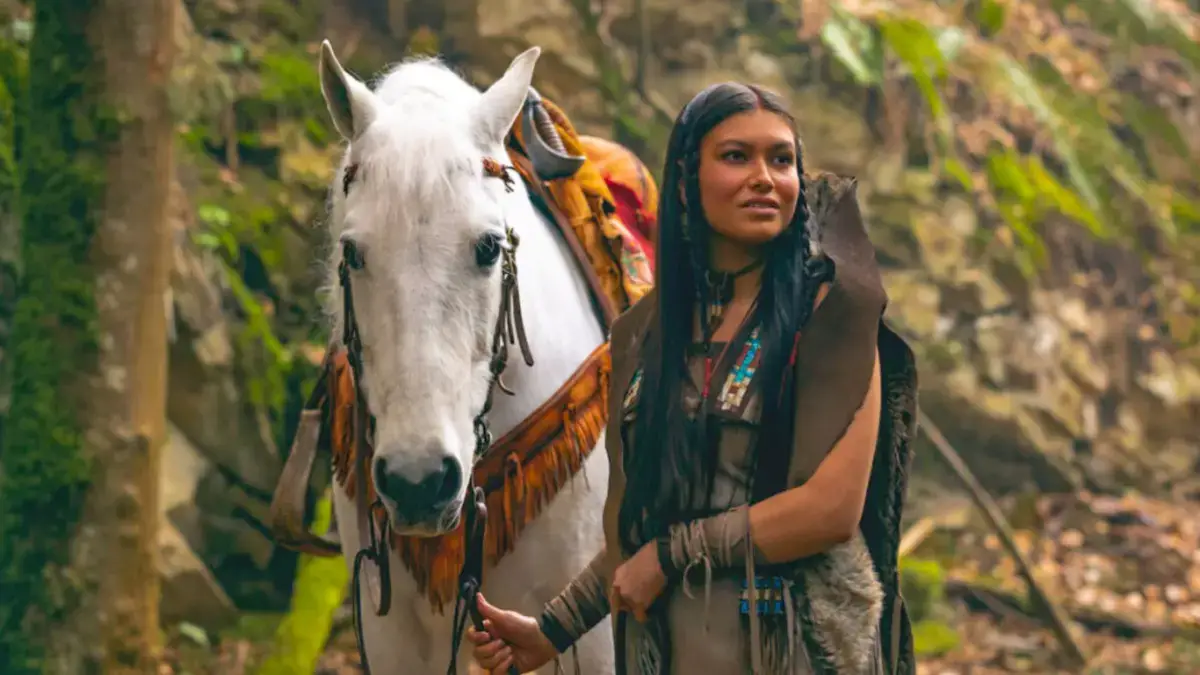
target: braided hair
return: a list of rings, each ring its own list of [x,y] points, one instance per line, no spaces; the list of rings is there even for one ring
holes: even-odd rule
[[[656,269],[657,311],[641,350],[642,388],[631,446],[626,448],[623,460],[627,483],[617,522],[622,546],[631,551],[665,532],[671,524],[686,519],[690,510],[707,499],[716,471],[716,449],[702,413],[693,419],[684,411],[682,386],[688,377],[687,358],[697,311],[706,312],[713,301],[706,281],[710,227],[703,213],[699,178],[701,141],[717,125],[735,114],[764,109],[782,117],[796,131],[795,121],[775,94],[751,84],[724,83],[710,86],[693,98],[676,119],[669,142],[660,198]],[[767,375],[762,390],[761,429],[790,427],[792,412],[783,388],[791,380],[784,376],[800,329],[809,319],[819,280],[817,265],[810,264],[809,210],[802,181],[793,220],[770,245],[764,262],[758,306],[762,352],[759,372]],[[802,146],[796,134],[797,169],[803,182]],[[760,451],[780,453],[785,449],[759,447]]]

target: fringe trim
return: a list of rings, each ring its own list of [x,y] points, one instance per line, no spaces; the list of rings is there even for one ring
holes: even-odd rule
[[[328,378],[327,387],[328,394],[324,412],[326,417],[324,426],[328,434],[328,444],[331,450],[334,478],[346,491],[349,496],[353,497],[355,489],[354,462],[356,456],[355,447],[355,413],[357,402],[357,390],[353,372],[350,366],[347,352],[343,346],[335,344],[330,346],[330,366],[323,376]],[[373,487],[369,486],[368,498],[374,499]],[[366,450],[369,456],[372,450],[368,446]]]
[[[541,513],[563,486],[577,474],[594,449],[608,421],[607,391],[611,363],[607,342],[590,355],[556,393],[518,427],[494,443],[473,468],[475,483],[484,490],[488,511],[484,546],[485,570],[512,551],[522,530]],[[457,579],[465,557],[464,523],[451,533],[435,537],[414,537],[394,535],[391,545],[439,615],[457,598]],[[329,373],[331,397],[329,427],[335,479],[352,499],[356,492],[354,465],[358,453],[353,442],[353,418],[356,399],[352,373],[343,350],[338,350]],[[368,499],[374,500],[374,486],[368,481]],[[370,459],[372,447],[362,448]]]

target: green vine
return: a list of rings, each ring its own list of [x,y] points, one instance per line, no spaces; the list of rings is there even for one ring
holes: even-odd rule
[[[323,338],[313,334],[312,322],[288,323],[297,305],[306,304],[295,298],[285,273],[289,240],[299,228],[289,228],[289,223],[306,224],[311,203],[319,204],[327,182],[322,177],[305,175],[290,181],[280,167],[289,150],[298,145],[322,146],[330,142],[329,129],[323,115],[325,109],[311,55],[296,46],[273,38],[260,57],[252,50],[233,48],[226,64],[254,74],[257,86],[232,103],[237,121],[237,145],[244,158],[233,183],[226,178],[227,168],[213,159],[206,148],[224,142],[223,134],[210,126],[198,125],[187,129],[181,139],[206,176],[197,214],[201,227],[194,232],[193,240],[219,261],[225,287],[238,308],[240,320],[234,336],[237,360],[248,401],[261,419],[270,423],[270,436],[278,446],[288,442],[290,413],[297,405],[294,399],[316,379],[316,368],[301,354],[309,341]],[[266,278],[248,271],[249,262],[260,263]],[[263,295],[264,291],[276,298],[280,307]]]
[[[101,107],[93,57],[85,31],[98,4],[93,0],[47,0],[36,3],[34,18],[35,31],[29,49],[27,106],[21,106],[37,124],[21,125],[20,174],[21,257],[25,264],[14,314],[10,354],[14,395],[0,453],[0,586],[0,672],[10,675],[41,673],[46,637],[54,621],[72,611],[78,590],[61,572],[69,559],[69,546],[91,478],[91,463],[83,447],[78,409],[81,377],[94,370],[97,341],[93,273],[88,259],[103,187],[105,146],[113,137],[115,115]]]

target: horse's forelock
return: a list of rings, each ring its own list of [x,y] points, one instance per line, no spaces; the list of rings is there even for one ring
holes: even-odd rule
[[[336,238],[349,226],[368,232],[384,223],[391,231],[388,237],[371,236],[372,241],[392,245],[421,236],[416,229],[461,206],[465,201],[463,177],[482,172],[482,154],[474,139],[472,112],[482,94],[437,60],[420,59],[404,62],[388,71],[373,87],[383,105],[372,125],[347,150],[341,166],[331,182],[328,229],[334,249],[330,251],[327,284],[328,291],[337,289],[336,269],[340,256]],[[328,293],[327,314],[336,331],[340,317],[340,293]],[[361,191],[354,207],[357,219],[352,223],[345,222],[347,194]],[[353,179],[344,190],[344,174],[349,165],[356,166]],[[441,236],[452,239],[442,226],[438,228]],[[374,251],[386,260],[388,251]]]

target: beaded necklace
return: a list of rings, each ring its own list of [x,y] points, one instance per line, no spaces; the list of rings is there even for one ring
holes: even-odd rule
[[[704,280],[710,300],[706,309],[703,330],[703,345],[705,356],[704,379],[702,389],[702,400],[706,402],[709,394],[714,365],[721,361],[733,340],[727,341],[715,360],[712,356],[712,337],[723,322],[725,308],[732,298],[736,279],[764,264],[763,259],[758,259],[733,272],[722,272],[709,269],[705,271]],[[752,334],[753,343],[757,346],[757,328]],[[743,352],[742,364],[749,364]],[[753,314],[753,307],[747,316],[748,318]],[[754,346],[754,354],[759,348]],[[749,340],[745,346],[750,346]]]

